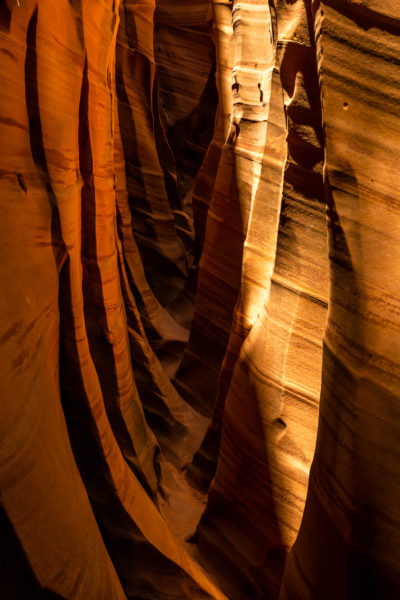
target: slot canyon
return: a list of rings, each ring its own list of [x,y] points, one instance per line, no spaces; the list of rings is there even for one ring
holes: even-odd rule
[[[0,600],[400,600],[400,0],[0,0],[0,280]]]

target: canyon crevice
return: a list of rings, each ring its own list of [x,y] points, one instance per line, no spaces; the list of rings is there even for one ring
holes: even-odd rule
[[[1,202],[0,239],[0,404],[0,600],[359,600],[397,600],[400,596],[400,203],[398,170],[400,139],[400,6],[396,0],[1,0],[0,5],[0,198]]]

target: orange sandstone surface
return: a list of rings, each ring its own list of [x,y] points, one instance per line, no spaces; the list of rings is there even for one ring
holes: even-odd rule
[[[0,600],[398,600],[400,593],[400,186],[398,172],[400,137],[400,4],[393,0],[4,0],[0,1],[0,353]]]

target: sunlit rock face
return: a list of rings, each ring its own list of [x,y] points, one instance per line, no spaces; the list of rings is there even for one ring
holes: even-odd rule
[[[5,0],[0,3],[0,202],[1,347],[0,492],[0,599],[9,600],[56,598],[67,600],[311,600],[397,600],[400,596],[400,480],[399,476],[400,420],[400,201],[398,180],[400,8],[395,0],[222,0],[57,0]]]

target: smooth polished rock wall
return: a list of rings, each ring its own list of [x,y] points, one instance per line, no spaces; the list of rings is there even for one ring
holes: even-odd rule
[[[399,443],[399,290],[398,81],[400,13],[395,0],[166,1],[8,0],[0,4],[0,233],[0,386],[1,598],[128,599],[339,600],[352,599],[397,600],[400,594],[398,449]]]

